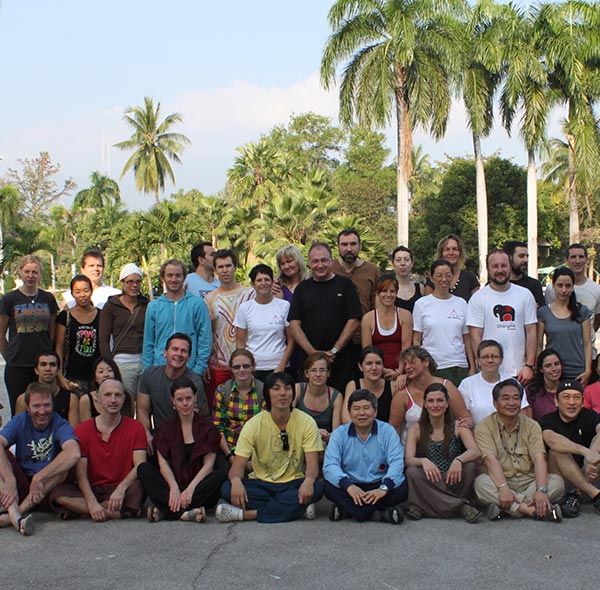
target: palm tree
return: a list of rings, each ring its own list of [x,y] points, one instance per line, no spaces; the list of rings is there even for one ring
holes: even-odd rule
[[[505,50],[503,60],[505,65],[504,80],[500,101],[503,123],[509,135],[516,114],[520,112],[520,134],[526,147],[528,160],[527,171],[527,224],[529,259],[528,271],[530,275],[537,276],[537,184],[536,153],[542,146],[545,137],[548,117],[550,108],[548,90],[548,79],[539,45],[539,24],[536,10],[528,15],[511,3],[502,8],[502,25],[506,36],[500,41]]]
[[[124,112],[123,120],[134,130],[132,136],[128,140],[115,144],[117,148],[127,150],[135,150],[125,164],[121,175],[122,179],[129,169],[133,169],[137,190],[146,194],[153,193],[155,197],[155,205],[160,205],[159,195],[165,188],[165,181],[168,177],[175,185],[175,177],[169,160],[180,163],[180,156],[184,149],[184,145],[191,142],[185,135],[168,131],[175,125],[182,122],[182,116],[178,113],[169,114],[161,123],[160,118],[161,105],[159,101],[155,107],[153,97],[144,97],[144,107],[130,107]]]
[[[408,244],[409,193],[408,184],[411,173],[412,131],[419,125],[426,127],[436,139],[444,135],[451,103],[452,84],[460,59],[462,47],[458,17],[465,14],[467,4],[462,0],[337,0],[330,10],[328,18],[332,33],[326,44],[321,60],[321,80],[327,90],[336,84],[338,66],[345,63],[340,89],[340,120],[347,126],[355,119],[367,126],[383,126],[390,122],[393,114],[396,118],[398,159],[397,166],[398,242]]]
[[[91,186],[78,192],[75,197],[72,208],[76,210],[90,209],[95,210],[111,205],[117,205],[121,203],[120,189],[118,183],[97,171],[93,171],[90,176]]]
[[[598,66],[600,62],[600,7],[597,2],[587,2],[579,0],[569,0],[559,4],[546,4],[540,8],[538,19],[540,31],[540,42],[548,68],[552,96],[555,102],[567,105],[568,114],[566,128],[567,141],[569,149],[569,230],[571,243],[579,240],[579,228],[577,178],[596,168],[600,157],[600,132],[594,112],[594,106],[600,97],[600,72]]]
[[[479,0],[472,10],[468,25],[465,30],[466,42],[465,62],[461,74],[461,88],[472,136],[475,162],[479,265],[479,276],[482,283],[487,281],[488,223],[486,182],[480,138],[488,136],[492,129],[494,117],[494,97],[501,80],[502,50],[499,41],[500,23],[497,17],[498,7],[493,0]]]
[[[16,224],[17,217],[21,200],[20,195],[16,187],[8,184],[0,187],[0,291],[4,294],[4,276],[3,271],[5,264],[5,233],[4,228],[13,228]]]

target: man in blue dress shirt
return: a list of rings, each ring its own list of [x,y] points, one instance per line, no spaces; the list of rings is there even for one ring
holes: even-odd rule
[[[372,518],[375,512],[379,512],[381,520],[394,524],[400,524],[403,520],[403,514],[398,505],[407,499],[408,488],[404,475],[404,450],[395,429],[387,423],[375,419],[377,411],[377,397],[367,389],[359,389],[352,393],[348,401],[348,406],[351,422],[337,428],[332,434],[326,450],[323,471],[325,479],[325,494],[333,503],[330,514],[330,520],[337,521],[347,517],[352,517],[359,521],[364,521]]]

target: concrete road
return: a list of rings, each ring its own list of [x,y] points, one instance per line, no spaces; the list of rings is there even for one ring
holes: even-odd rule
[[[36,514],[36,531],[33,537],[20,537],[13,528],[0,530],[0,590],[22,590],[27,587],[63,590],[106,590],[110,588],[144,590],[216,590],[238,588],[251,590],[358,589],[362,590],[495,589],[582,589],[598,587],[600,543],[600,517],[587,504],[578,520],[564,520],[561,524],[507,520],[468,524],[459,519],[408,521],[399,526],[379,523],[330,522],[327,518],[329,502],[321,501],[316,520],[277,525],[250,523],[219,524],[211,512],[207,524],[128,521],[97,524],[85,519],[63,522],[52,515]],[[7,406],[7,399],[2,380],[0,400]]]

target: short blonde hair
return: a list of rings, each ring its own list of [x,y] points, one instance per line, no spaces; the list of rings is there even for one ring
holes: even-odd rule
[[[22,256],[17,263],[17,267],[19,271],[27,264],[36,264],[40,269],[41,273],[43,269],[43,265],[42,260],[39,256],[31,254]]]

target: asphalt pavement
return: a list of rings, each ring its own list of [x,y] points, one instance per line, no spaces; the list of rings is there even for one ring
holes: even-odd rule
[[[71,590],[143,589],[148,590],[192,589],[215,590],[239,588],[251,590],[342,589],[381,590],[500,588],[586,589],[598,587],[600,540],[600,518],[587,503],[580,517],[559,524],[526,520],[484,521],[471,525],[459,519],[407,521],[398,526],[381,523],[330,522],[327,517],[329,504],[325,499],[318,506],[317,520],[271,525],[246,522],[220,524],[210,510],[207,524],[175,522],[148,523],[145,519],[97,523],[84,519],[62,522],[55,515],[36,513],[36,533],[30,537],[19,536],[13,528],[0,530],[0,590],[21,590],[28,588]],[[8,406],[3,378],[0,387],[0,402]],[[6,421],[9,413],[1,411]]]

